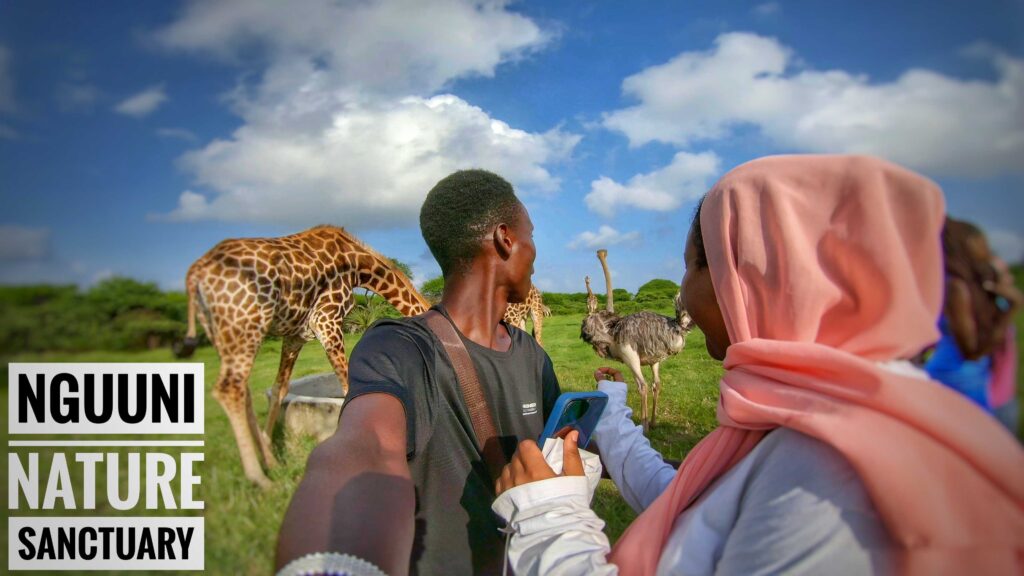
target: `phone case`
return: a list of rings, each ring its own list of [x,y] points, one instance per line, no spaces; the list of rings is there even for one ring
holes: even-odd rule
[[[556,433],[567,425],[579,431],[578,447],[584,449],[588,445],[597,423],[608,401],[608,396],[604,392],[593,391],[591,392],[571,392],[560,395],[553,408],[538,443],[542,446],[545,440],[550,437],[555,437]],[[567,409],[574,406],[573,402],[587,401],[589,407],[579,418],[566,414]],[[569,418],[563,424],[565,417]]]

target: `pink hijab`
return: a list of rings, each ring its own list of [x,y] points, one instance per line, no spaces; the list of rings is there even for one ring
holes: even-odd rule
[[[936,327],[942,301],[941,229],[945,202],[937,185],[919,175],[879,159],[854,156],[784,156],[759,159],[732,170],[715,185],[703,203],[700,222],[714,289],[732,342],[725,357],[718,412],[720,426],[690,452],[670,486],[627,530],[609,556],[623,574],[653,574],[676,518],[711,484],[751,451],[768,430],[782,425],[821,440],[842,453],[858,473],[897,548],[893,553],[901,573],[1021,573],[1024,568],[1024,450],[997,422],[951,390],[932,381],[903,376],[880,367],[877,362],[910,358],[938,338]]]

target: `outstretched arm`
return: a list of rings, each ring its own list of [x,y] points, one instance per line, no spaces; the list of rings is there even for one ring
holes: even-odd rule
[[[336,433],[311,453],[304,477],[293,497],[280,529],[276,559],[277,570],[291,561],[307,554],[325,552],[349,554],[370,562],[392,576],[407,575],[414,534],[415,493],[406,458],[406,416],[401,401],[389,394],[375,393],[356,397],[346,408]]]
[[[627,503],[638,513],[642,512],[658,497],[676,474],[675,466],[664,461],[661,454],[652,448],[648,439],[644,436],[642,427],[633,423],[631,410],[626,403],[627,391],[621,372],[612,368],[601,367],[594,373],[600,390],[608,394],[609,401],[595,429],[593,437],[599,447],[602,463]],[[612,380],[605,380],[610,376]]]

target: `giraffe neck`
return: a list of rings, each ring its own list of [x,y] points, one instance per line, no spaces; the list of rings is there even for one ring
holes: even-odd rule
[[[415,288],[411,281],[389,261],[375,254],[363,252],[349,259],[355,262],[353,286],[368,289],[378,294],[405,316],[411,316],[421,314],[429,309],[429,304],[425,299]]]
[[[587,295],[587,300],[588,314],[592,315],[596,313],[597,309],[597,299],[591,288],[589,276],[585,276],[585,280]]]

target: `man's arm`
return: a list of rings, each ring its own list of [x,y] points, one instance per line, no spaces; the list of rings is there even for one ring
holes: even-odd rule
[[[311,453],[304,477],[294,495],[280,529],[276,558],[277,570],[302,555],[319,552],[333,552],[349,554],[370,562],[392,576],[407,575],[414,534],[415,492],[406,458],[406,417],[402,402],[390,394],[375,393],[356,397],[345,410],[336,433]]]

